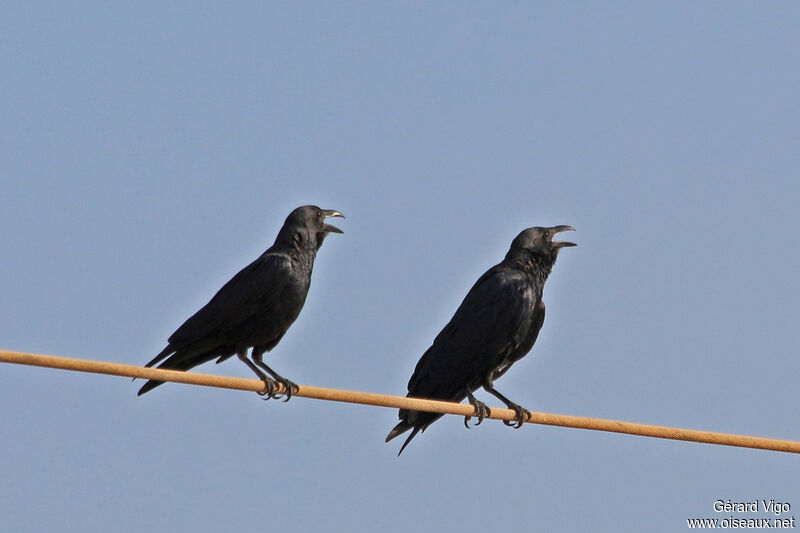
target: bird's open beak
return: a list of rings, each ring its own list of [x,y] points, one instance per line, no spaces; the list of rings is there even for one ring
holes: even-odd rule
[[[549,228],[550,232],[554,236],[559,233],[566,231],[575,231],[575,228],[565,225],[560,225]],[[571,242],[565,241],[552,241],[552,243],[556,248],[567,247],[572,247],[577,246],[576,244]]]
[[[323,210],[324,218],[337,217],[345,218],[344,215],[337,211],[333,210]],[[324,224],[324,228],[327,232],[344,233],[341,229],[329,224]]]

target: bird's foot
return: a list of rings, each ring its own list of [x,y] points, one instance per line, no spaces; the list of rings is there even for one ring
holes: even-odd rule
[[[261,378],[265,386],[263,390],[259,391],[256,391],[258,395],[263,397],[265,397],[261,399],[267,400],[272,398],[275,396],[275,392],[277,388],[277,382],[263,375]]]
[[[475,398],[469,390],[467,394],[468,401],[475,411],[475,416],[477,416],[478,420],[475,426],[480,425],[484,418],[491,415],[491,411],[489,407]],[[470,414],[464,417],[464,424],[467,429],[470,429],[469,422],[472,417]]]
[[[510,421],[503,420],[503,424],[508,426],[512,426],[516,429],[519,429],[523,424],[531,415],[531,412],[517,404],[510,402],[507,405],[508,408],[515,411],[515,416],[514,420]]]
[[[288,402],[291,398],[293,394],[299,391],[299,386],[289,380],[284,378],[281,378],[275,381],[281,384],[285,388],[285,392],[280,394],[273,394],[271,397],[275,399],[284,399],[284,402]]]

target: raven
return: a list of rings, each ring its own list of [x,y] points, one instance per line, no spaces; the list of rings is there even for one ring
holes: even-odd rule
[[[286,386],[286,401],[298,387],[274,371],[262,361],[263,353],[275,347],[302,310],[309,288],[315,256],[329,232],[343,233],[339,228],[325,223],[325,219],[331,217],[344,217],[340,212],[312,206],[302,206],[292,211],[286,219],[273,245],[224,285],[208,303],[188,319],[169,337],[167,347],[144,366],[151,367],[162,361],[159,368],[185,371],[215,358],[218,364],[236,354],[265,384],[265,390],[258,393],[269,398],[276,397],[277,382]],[[141,395],[164,382],[150,379],[137,393]],[[251,361],[247,356],[248,348],[252,348]],[[274,379],[267,377],[261,369],[266,370]]]
[[[544,321],[545,307],[542,298],[544,285],[562,247],[577,246],[570,242],[552,240],[555,235],[575,228],[561,225],[547,228],[535,227],[525,229],[514,239],[504,260],[484,273],[470,290],[450,321],[436,337],[431,347],[422,355],[408,384],[408,397],[415,397],[460,402],[466,397],[475,410],[479,423],[491,412],[487,406],[475,399],[472,393],[482,387],[516,412],[515,422],[503,422],[519,428],[531,413],[509,400],[494,388],[493,381],[506,373],[513,364],[527,354],[534,344]],[[412,432],[400,449],[400,454],[417,433],[424,430],[443,414],[401,409],[399,413],[400,423],[395,426],[386,438],[386,442],[413,428]],[[470,417],[466,416],[464,422],[467,428]]]

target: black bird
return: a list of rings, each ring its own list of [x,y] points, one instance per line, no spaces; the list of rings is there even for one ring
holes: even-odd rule
[[[188,319],[169,338],[167,347],[145,366],[150,367],[162,361],[158,368],[186,370],[215,359],[218,364],[236,354],[265,384],[265,390],[259,394],[276,398],[277,382],[285,385],[287,401],[298,387],[274,371],[262,361],[263,353],[275,347],[302,310],[309,288],[315,256],[329,232],[343,233],[339,228],[325,223],[326,217],[344,217],[340,212],[312,206],[301,206],[290,213],[272,246],[225,284],[207,304]],[[141,395],[164,382],[150,379],[137,393]],[[250,347],[252,362],[246,354]],[[273,379],[268,378],[261,369],[270,374]]]
[[[519,428],[529,415],[528,411],[509,400],[494,388],[493,381],[505,374],[512,365],[527,354],[534,344],[544,321],[545,306],[542,300],[543,288],[561,248],[576,245],[570,242],[552,240],[555,235],[574,228],[562,225],[548,228],[536,227],[525,229],[514,239],[504,260],[484,273],[470,290],[450,321],[437,336],[432,345],[421,357],[408,384],[408,397],[415,397],[460,402],[466,397],[475,409],[479,424],[489,413],[489,408],[473,396],[474,391],[482,387],[516,412],[516,422],[504,422]],[[443,415],[434,413],[401,409],[399,413],[400,423],[387,435],[386,442],[413,428],[412,432],[401,448],[400,454],[417,433],[424,430]],[[466,416],[464,422],[467,428],[470,417]]]

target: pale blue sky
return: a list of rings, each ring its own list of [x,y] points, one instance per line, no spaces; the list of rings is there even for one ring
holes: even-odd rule
[[[571,224],[578,247],[563,251],[545,290],[548,317],[535,349],[497,384],[500,392],[533,410],[800,440],[797,381],[800,254],[797,250],[800,152],[800,6],[794,2],[422,3],[79,3],[7,3],[0,26],[0,272],[0,348],[137,364],[149,361],[176,327],[242,267],[268,247],[290,209],[311,202],[347,215],[320,251],[306,308],[267,362],[300,384],[402,394],[415,364],[477,278],[502,257],[514,235],[527,226]],[[5,413],[0,422],[0,531],[282,531],[683,531],[688,517],[725,518],[712,510],[715,499],[788,501],[800,516],[797,456],[530,425],[515,432],[492,420],[468,432],[457,417],[446,417],[416,439],[398,459],[398,442],[382,443],[397,418],[394,410],[313,401],[263,402],[254,394],[170,384],[137,399],[138,384],[119,378],[0,364]],[[244,365],[231,361],[199,371],[250,377]]]

